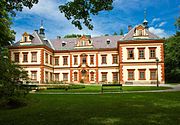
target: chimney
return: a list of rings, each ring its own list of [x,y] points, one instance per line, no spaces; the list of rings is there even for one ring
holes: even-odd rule
[[[132,29],[132,25],[128,25],[128,32]]]

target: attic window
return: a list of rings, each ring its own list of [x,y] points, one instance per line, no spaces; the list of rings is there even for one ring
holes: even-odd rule
[[[27,42],[27,37],[24,37],[24,41]]]
[[[63,40],[62,45],[63,46],[67,45],[66,44]]]
[[[89,39],[89,44],[91,44],[92,43]]]
[[[106,43],[109,44],[110,44],[110,39],[107,39]]]

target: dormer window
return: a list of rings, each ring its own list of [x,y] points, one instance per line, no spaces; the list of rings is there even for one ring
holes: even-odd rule
[[[85,46],[86,45],[84,40],[83,42],[82,40],[81,45],[81,46]]]
[[[142,30],[137,30],[137,36],[143,36]]]
[[[24,40],[26,43],[27,41],[27,37],[25,35]]]
[[[110,44],[110,39],[107,39],[106,43],[109,44]]]
[[[62,41],[62,46],[65,46],[66,44],[66,42],[64,41]]]

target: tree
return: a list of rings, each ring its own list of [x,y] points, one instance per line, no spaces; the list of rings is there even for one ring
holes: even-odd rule
[[[117,33],[115,31],[113,35],[117,35]]]
[[[120,29],[120,35],[124,35],[123,30],[124,29]]]
[[[70,1],[63,5],[60,5],[59,8],[60,12],[65,14],[63,15],[69,20],[71,20],[71,23],[76,27],[80,29],[82,29],[82,24],[83,24],[87,27],[92,30],[93,29],[93,25],[91,23],[91,16],[94,15],[98,15],[100,11],[108,11],[113,9],[112,5],[113,1],[114,0],[73,0],[75,1]],[[32,8],[34,4],[37,4],[39,0],[1,0],[0,3],[0,30],[1,28],[0,37],[1,35],[0,42],[0,46],[6,46],[11,44],[14,39],[14,34],[16,33],[12,30],[10,30],[11,22],[11,17],[13,17],[17,14],[14,12],[18,11],[22,11],[23,9],[23,7],[27,7],[30,9]]]
[[[82,36],[79,34],[68,34],[70,35],[65,35],[64,38],[77,38]]]
[[[179,82],[180,80],[180,52],[180,33],[178,30],[175,35],[167,39],[164,45],[165,51],[165,69],[166,81],[169,82]],[[175,22],[176,26],[180,26],[180,20],[179,22],[180,16],[179,19]]]

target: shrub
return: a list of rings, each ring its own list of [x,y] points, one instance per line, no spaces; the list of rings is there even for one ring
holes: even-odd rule
[[[81,78],[80,83],[84,83],[84,80],[82,79]]]

